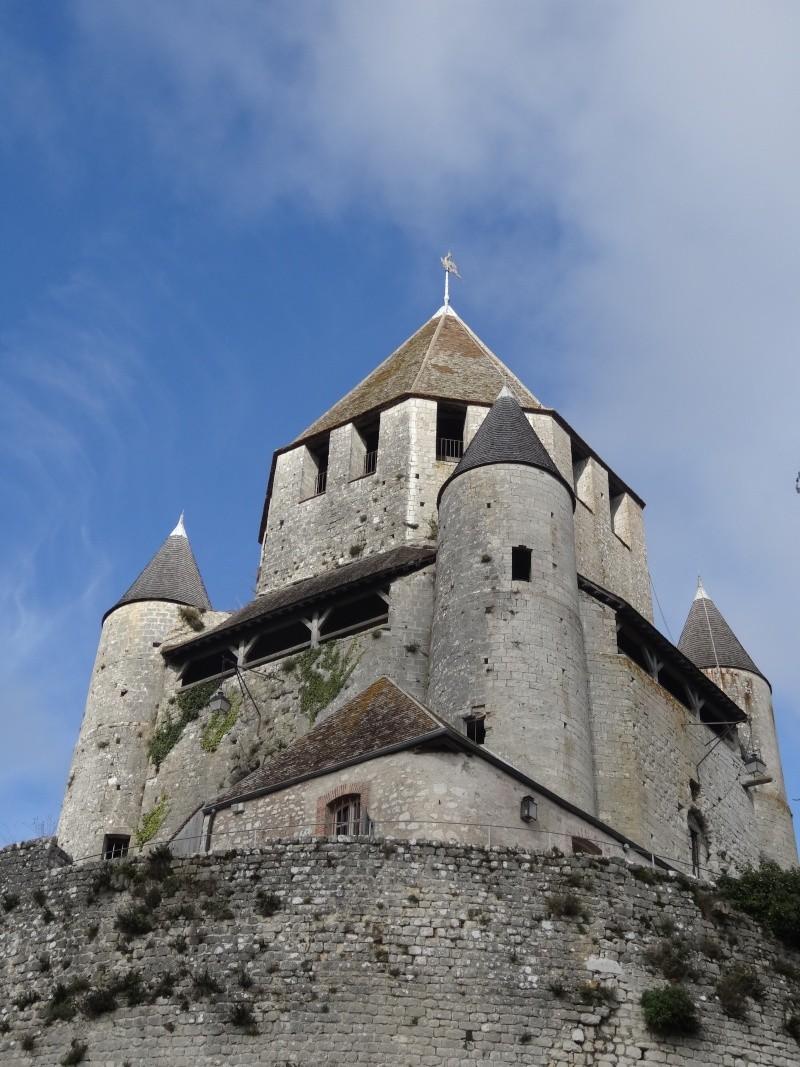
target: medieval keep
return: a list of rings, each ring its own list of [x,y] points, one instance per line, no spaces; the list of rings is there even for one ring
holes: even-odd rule
[[[785,866],[798,862],[791,817],[786,801],[769,684],[701,585],[676,648],[653,625],[641,499],[558,414],[538,401],[447,304],[352,391],[273,457],[263,514],[257,596],[235,614],[213,611],[181,521],[121,600],[107,611],[58,828],[58,844],[75,859],[118,856],[150,842],[170,841],[174,852],[188,854],[254,847],[277,838],[363,835],[623,856],[705,876],[772,859]]]

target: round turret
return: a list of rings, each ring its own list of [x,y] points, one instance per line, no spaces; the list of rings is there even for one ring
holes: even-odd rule
[[[134,838],[140,819],[143,792],[148,768],[148,745],[163,694],[167,668],[159,651],[163,640],[181,624],[181,607],[209,608],[210,603],[181,521],[124,596],[105,615],[78,742],[75,747],[57,833],[60,846],[76,859],[104,854],[120,854]]]
[[[516,401],[505,389],[487,416],[450,479],[443,486],[439,501],[439,543],[429,697],[431,708],[545,786],[591,813],[595,810],[595,798],[587,671],[576,575],[572,489],[561,476]]]
[[[748,789],[759,825],[763,858],[773,860],[784,866],[797,864],[797,852],[791,813],[787,802],[773,709],[771,687],[698,580],[698,589],[677,647],[748,715],[750,725],[739,729],[744,758],[754,753],[759,754],[766,766],[764,783]],[[743,768],[743,780],[747,779],[747,771]]]

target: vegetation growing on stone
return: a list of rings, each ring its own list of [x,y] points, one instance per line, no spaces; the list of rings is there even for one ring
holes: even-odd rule
[[[694,978],[694,971],[691,962],[691,950],[687,944],[674,938],[669,938],[650,948],[645,953],[645,958],[649,966],[658,971],[666,978],[671,981],[677,981]]]
[[[117,915],[115,921],[115,926],[118,931],[127,937],[140,936],[151,931],[153,926],[150,916],[144,908],[131,905],[122,909]]]
[[[73,1067],[83,1061],[88,1050],[88,1045],[76,1038],[72,1040],[70,1049],[60,1061],[61,1067]]]
[[[751,916],[787,945],[800,949],[800,868],[794,867],[784,870],[772,861],[762,863],[758,869],[748,867],[738,879],[725,876],[719,878],[717,884],[720,895]]]
[[[151,762],[158,768],[181,737],[184,729],[189,723],[198,719],[201,712],[207,705],[209,700],[218,687],[217,681],[209,681],[180,692],[175,699],[181,714],[175,720],[168,711],[165,722],[155,730],[148,746],[148,754]]]
[[[669,985],[642,992],[641,1001],[646,1025],[652,1032],[664,1036],[686,1036],[696,1033],[701,1026],[695,1003],[690,991],[681,985]]]
[[[222,740],[235,724],[238,718],[242,702],[241,694],[235,694],[230,698],[231,706],[227,712],[214,712],[203,730],[201,738],[201,746],[205,752],[212,753],[216,751]]]
[[[282,905],[281,900],[276,894],[259,889],[256,894],[256,911],[261,915],[265,917],[270,917],[279,911]]]
[[[763,993],[763,986],[755,971],[743,964],[734,964],[726,970],[717,983],[716,992],[722,1007],[726,1014],[733,1018],[744,1019],[748,1015],[748,999],[759,999]]]
[[[199,632],[205,629],[205,625],[200,610],[193,606],[183,605],[179,607],[179,613],[184,622],[195,632]]]
[[[19,897],[16,893],[7,892],[1,896],[3,911],[7,913],[11,911],[19,905]]]
[[[153,839],[160,830],[166,816],[168,803],[167,794],[162,794],[155,807],[143,815],[140,826],[135,835],[135,842],[140,847]]]
[[[294,658],[293,667],[299,678],[300,709],[313,725],[319,713],[339,695],[361,658],[360,643],[353,639],[345,646],[331,641],[319,647],[308,649]]]

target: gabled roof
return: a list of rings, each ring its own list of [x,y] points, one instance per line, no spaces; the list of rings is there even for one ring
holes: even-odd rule
[[[763,676],[703,587],[702,582],[698,581],[698,589],[678,643],[679,650],[700,668],[724,667],[745,670]]]
[[[115,610],[125,604],[140,601],[167,601],[207,609],[212,607],[185,530],[182,515],[177,526],[124,595],[104,615],[104,619]]]
[[[195,650],[231,633],[262,626],[269,618],[310,604],[320,599],[354,590],[363,585],[370,585],[382,579],[390,579],[410,573],[434,562],[436,557],[436,548],[401,546],[389,551],[366,557],[316,576],[259,596],[218,625],[184,641],[161,648],[164,654],[170,656]]]
[[[574,499],[574,492],[559,472],[535,431],[528,421],[517,400],[507,388],[503,388],[452,474],[440,489],[439,500],[447,486],[455,479],[467,471],[494,464],[514,464],[534,467],[547,472],[564,484]]]
[[[223,806],[232,800],[271,791],[343,764],[358,762],[361,758],[401,747],[410,741],[447,733],[447,725],[387,678],[383,676],[325,720],[314,727],[263,767],[239,783],[234,791],[218,799],[213,806]]]
[[[450,307],[437,313],[366,378],[296,439],[295,443],[326,431],[407,396],[423,396],[479,404],[491,404],[504,384],[515,395],[523,406],[538,408],[542,406],[535,397],[466,325]]]

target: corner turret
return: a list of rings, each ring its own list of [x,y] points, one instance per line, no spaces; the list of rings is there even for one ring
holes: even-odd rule
[[[757,752],[766,764],[764,784],[749,785],[744,767],[742,775],[747,785],[747,792],[754,806],[762,844],[762,857],[788,867],[797,863],[797,853],[791,813],[787,803],[769,682],[745,649],[698,579],[698,589],[678,643],[679,650],[699,668],[748,715],[749,727],[739,728],[744,759]]]
[[[178,524],[126,593],[106,612],[78,741],[75,747],[57,833],[60,846],[76,859],[94,856],[123,854],[135,840],[148,768],[148,744],[154,728],[158,705],[163,697],[167,669],[159,649],[167,636],[180,626],[187,608],[209,610],[210,602],[181,518]]]
[[[514,396],[504,388],[439,495],[439,540],[429,702],[435,711],[564,798],[592,813],[596,809],[586,656],[579,610],[573,517],[575,498],[571,485],[562,477]]]

